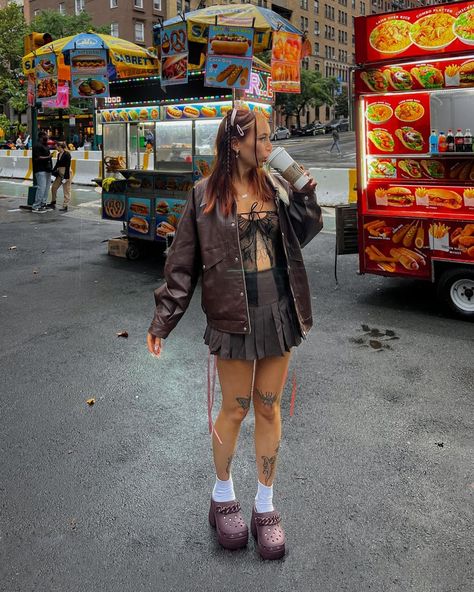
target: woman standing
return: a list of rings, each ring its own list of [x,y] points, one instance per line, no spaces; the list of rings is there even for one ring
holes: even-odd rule
[[[68,150],[65,142],[58,142],[58,156],[52,174],[56,177],[52,185],[52,200],[50,206],[55,210],[58,189],[62,184],[64,197],[63,206],[59,211],[64,212],[68,211],[68,206],[71,194],[71,183],[70,174],[71,156]]]
[[[155,291],[156,311],[147,336],[148,349],[155,357],[161,354],[162,339],[167,337],[184,313],[190,301],[199,275],[202,270],[202,307],[208,317],[204,340],[217,359],[217,367],[222,393],[222,405],[214,427],[210,419],[216,479],[210,502],[209,521],[216,528],[219,543],[230,550],[247,545],[248,531],[234,492],[231,466],[242,421],[247,414],[252,401],[255,414],[255,444],[258,476],[257,491],[251,519],[251,529],[263,559],[279,559],[285,554],[285,539],[280,515],[273,506],[273,486],[281,437],[280,401],[289,364],[291,348],[300,344],[312,326],[311,301],[301,250],[322,228],[321,208],[317,205],[314,189],[316,184],[310,176],[304,192],[296,192],[280,177],[270,175],[262,167],[272,150],[269,124],[262,115],[233,108],[220,124],[216,140],[216,162],[209,177],[197,183],[186,205],[165,265],[165,283]]]

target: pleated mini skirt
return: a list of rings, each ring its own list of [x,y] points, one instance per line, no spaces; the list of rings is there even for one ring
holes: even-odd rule
[[[282,287],[281,282],[275,280],[274,270],[269,270],[256,273],[251,281],[247,281],[247,294],[249,309],[250,326],[251,330],[249,334],[238,334],[222,332],[212,327],[208,324],[204,334],[204,343],[209,346],[210,353],[224,359],[256,360],[272,356],[281,356],[301,343],[302,337],[293,302],[290,296],[288,284]]]

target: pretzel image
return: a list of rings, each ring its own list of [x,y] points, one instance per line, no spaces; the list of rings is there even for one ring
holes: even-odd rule
[[[119,218],[123,216],[125,209],[125,202],[115,199],[109,199],[104,202],[104,208],[107,215],[112,218]]]
[[[181,52],[185,51],[186,35],[184,29],[178,29],[172,31],[170,40],[172,49],[177,52]]]

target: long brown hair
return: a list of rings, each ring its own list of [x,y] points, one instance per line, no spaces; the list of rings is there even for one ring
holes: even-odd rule
[[[250,185],[255,195],[264,201],[271,198],[271,189],[265,173],[257,164],[256,143],[256,116],[253,112],[241,109],[233,109],[227,113],[226,117],[222,120],[217,133],[215,147],[216,157],[210,174],[207,180],[206,192],[207,204],[203,213],[210,213],[218,203],[225,217],[230,215],[235,198],[235,191],[232,180],[237,167],[236,153],[232,148],[232,139],[243,140],[254,130],[255,136],[255,156],[256,164],[250,173],[249,179]]]

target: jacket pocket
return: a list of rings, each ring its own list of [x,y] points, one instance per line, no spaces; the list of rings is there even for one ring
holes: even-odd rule
[[[205,313],[213,318],[220,318],[222,311],[223,290],[224,286],[223,276],[224,276],[223,262],[225,258],[225,251],[221,247],[201,252],[202,263],[202,307]]]

